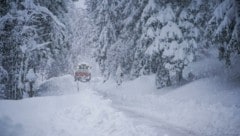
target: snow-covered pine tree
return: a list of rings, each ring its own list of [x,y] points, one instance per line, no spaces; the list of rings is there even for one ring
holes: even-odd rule
[[[67,30],[66,25],[61,22],[58,17],[45,7],[41,6],[34,1],[28,0],[22,1],[13,1],[8,5],[10,5],[7,13],[3,14],[1,18],[0,25],[0,36],[1,34],[0,46],[2,61],[1,65],[8,73],[8,79],[5,90],[7,98],[12,99],[18,99],[22,98],[24,92],[29,91],[27,86],[28,82],[34,82],[27,80],[26,76],[30,69],[33,69],[34,73],[46,72],[46,65],[49,60],[53,60],[53,62],[58,59],[58,55],[66,54],[67,49],[69,45],[68,43],[68,39],[66,35]],[[45,70],[41,70],[43,65]],[[49,70],[55,70],[53,68]]]
[[[123,0],[116,4],[109,4],[107,10],[104,10],[105,20],[101,22],[111,22],[110,24],[115,24],[114,27],[109,27],[109,24],[105,23],[106,24],[102,23],[100,27],[98,25],[99,33],[103,34],[107,32],[105,28],[110,28],[111,32],[118,32],[110,35],[105,34],[103,38],[102,34],[99,39],[103,39],[102,41],[98,40],[97,43],[102,46],[97,46],[98,53],[96,54],[101,54],[102,51],[102,56],[96,56],[100,63],[100,67],[107,71],[108,75],[115,75],[117,69],[120,64],[121,68],[125,76],[133,79],[143,74],[160,73],[162,72],[156,72],[160,69],[159,67],[163,68],[167,60],[166,53],[168,51],[162,52],[164,51],[157,49],[162,46],[159,41],[161,41],[160,38],[161,29],[168,24],[168,27],[174,25],[181,34],[182,28],[179,28],[178,23],[178,19],[175,14],[179,14],[181,10],[181,6],[177,7],[178,2],[171,2],[154,0],[132,1]],[[176,43],[180,46],[174,45],[177,51],[186,53],[186,56],[181,58],[182,60],[178,59],[174,60],[174,62],[172,58],[170,64],[175,63],[179,68],[178,72],[180,75],[183,68],[187,63],[185,57],[193,55],[192,48],[194,44],[193,38],[189,38],[189,41],[186,41],[182,34],[178,38]],[[93,18],[98,19],[100,18],[97,14],[103,6],[104,8],[102,1],[95,1],[88,5],[92,5],[88,9],[99,9],[90,11]],[[119,13],[118,16],[111,16],[111,19],[106,17],[110,15],[115,12]],[[165,73],[170,73],[170,68],[168,68]],[[172,44],[165,48],[173,47],[174,48]],[[177,56],[171,56],[170,54],[169,58],[173,57],[177,58]],[[176,6],[174,10],[170,9],[174,6]],[[155,48],[154,53],[151,51],[153,48]],[[171,69],[177,69],[176,66]],[[173,37],[168,37],[168,40],[172,38]],[[172,78],[171,82],[175,82]],[[156,76],[160,78],[160,75]],[[179,76],[179,80],[182,78]],[[117,8],[113,8],[117,6]]]
[[[101,0],[97,1],[93,0],[86,0],[86,4],[88,5],[88,12],[90,12],[91,16],[94,21],[96,26],[97,26],[97,37],[95,56],[96,60],[100,66],[100,68],[106,80],[112,74],[114,70],[116,72],[117,65],[115,68],[111,67],[115,65],[112,64],[115,60],[115,57],[110,55],[112,55],[112,53],[116,53],[118,52],[113,52],[114,49],[110,49],[111,47],[115,42],[118,36],[120,25],[119,20],[121,17],[121,12],[118,10],[122,10],[120,3],[122,3],[122,1],[116,0]],[[112,59],[107,59],[107,58],[111,58]],[[112,50],[110,51],[107,50]]]
[[[169,4],[164,7],[159,11],[158,18],[158,22],[157,33],[155,33],[155,37],[153,42],[148,48],[145,55],[149,55],[151,59],[152,69],[153,73],[156,73],[156,84],[157,88],[160,88],[171,85],[176,85],[183,79],[182,74],[185,65],[194,60],[194,46],[196,46],[196,43],[192,37],[188,37],[182,33],[184,26],[187,30],[186,22],[183,26],[177,24],[180,22],[182,23],[180,19],[176,17],[176,13],[172,8],[174,4]]]
[[[211,40],[213,45],[219,48],[219,58],[225,60],[226,64],[229,65],[231,64],[231,56],[234,56],[234,54],[240,54],[240,43],[238,33],[239,18],[238,15],[239,13],[237,9],[239,8],[239,2],[236,0],[225,0],[223,1],[218,1],[217,6],[214,11],[208,25],[208,32],[211,34],[212,40]]]
[[[25,20],[21,17],[17,17],[18,12],[17,11],[17,3],[12,2],[10,5],[9,10],[8,8],[9,13],[5,14],[1,19],[0,29],[1,41],[0,39],[1,44],[0,48],[1,52],[2,60],[1,64],[3,68],[7,71],[8,75],[8,80],[6,83],[6,97],[8,98],[12,98],[16,99],[21,98],[22,94],[22,89],[21,91],[22,86],[19,83],[19,77],[21,81],[21,77],[20,73],[21,59],[21,50],[19,46],[22,42],[22,40],[20,37],[20,32],[22,28],[24,21]]]
[[[209,51],[208,47],[215,43],[214,46],[219,45],[225,48],[220,48],[225,59],[229,58],[230,54],[234,52],[239,54],[239,48],[236,36],[237,24],[237,16],[236,6],[232,6],[238,4],[234,0],[228,1],[214,0],[216,1],[198,0],[171,1],[167,0],[138,0],[134,1],[122,0],[117,2],[100,0],[96,1],[91,0],[87,0],[90,16],[95,20],[98,31],[99,38],[95,41],[97,45],[96,50],[97,50],[96,57],[104,74],[115,77],[117,69],[120,65],[124,75],[124,79],[133,79],[145,74],[156,74],[156,83],[158,88],[166,86],[178,84],[183,79],[182,74],[184,67],[201,56],[205,52]],[[215,16],[211,16],[213,12]]]
[[[159,15],[159,9],[161,8],[158,3],[157,4],[155,0],[150,0],[145,3],[144,8],[141,14],[142,14],[140,20],[139,20],[141,27],[139,28],[141,32],[141,33],[138,34],[139,39],[137,39],[136,49],[134,53],[134,59],[131,71],[131,77],[134,78],[135,78],[143,74],[148,74],[156,72],[153,65],[150,63],[147,62],[151,62],[150,58],[152,57],[147,55],[146,56],[145,52],[147,49],[153,42],[155,39],[157,31],[158,32],[160,25],[159,27],[160,24],[157,16]]]
[[[181,29],[183,36],[183,37],[185,41],[188,45],[189,46],[186,52],[188,52],[189,58],[190,56],[188,63],[190,63],[193,61],[197,61],[205,57],[207,51],[208,52],[209,51],[208,46],[209,48],[209,40],[208,40],[210,37],[205,36],[205,32],[207,25],[207,20],[211,19],[210,11],[213,10],[213,6],[212,6],[214,2],[210,2],[206,0],[193,0],[186,2],[179,14],[178,21],[179,28]],[[191,80],[193,79],[188,76],[193,74],[189,71],[191,73],[184,73],[185,77],[183,78]]]
[[[146,0],[142,1],[128,1],[124,0],[126,1],[122,1],[120,8],[120,17],[118,18],[121,25],[119,32],[119,37],[115,43],[111,46],[111,50],[109,51],[114,51],[110,57],[113,56],[114,60],[110,65],[112,65],[113,70],[112,74],[115,75],[118,65],[120,65],[125,79],[134,78],[138,77],[138,73],[133,70],[133,67],[138,68],[139,60],[140,60],[140,56],[135,55],[137,51],[136,48],[139,36],[142,34],[141,29],[142,22],[140,21],[141,19],[141,14],[143,9],[147,3]],[[139,59],[137,60],[133,58],[135,57],[139,57]],[[116,52],[115,54],[114,56],[114,52]]]
[[[47,23],[49,24],[44,24],[40,23],[38,24],[42,24],[41,29],[42,27],[41,35],[43,35],[44,36],[40,39],[45,42],[47,41],[51,41],[49,45],[48,46],[48,52],[49,56],[47,61],[45,61],[44,70],[47,74],[46,73],[47,77],[48,78],[71,72],[71,68],[65,63],[69,61],[70,55],[70,49],[72,45],[73,36],[72,35],[72,31],[73,31],[71,22],[72,20],[71,18],[73,14],[74,6],[71,0],[63,0],[57,1],[53,0],[47,1],[49,0],[44,0],[42,1],[36,1],[36,3],[39,3],[40,7],[42,7],[46,9],[48,15],[50,15],[48,22]]]

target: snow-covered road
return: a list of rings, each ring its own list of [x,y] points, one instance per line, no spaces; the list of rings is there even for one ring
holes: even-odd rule
[[[164,130],[171,130],[166,132],[168,134],[173,134],[170,132],[180,132],[172,135],[180,135],[183,131],[183,135],[196,135],[219,136],[236,136],[240,135],[240,88],[240,84],[238,80],[231,80],[224,78],[218,77],[206,78],[194,81],[181,87],[174,87],[158,90],[154,88],[154,77],[150,76],[144,76],[133,81],[125,82],[122,86],[118,87],[111,82],[95,87],[95,89],[107,98],[111,99],[115,108],[116,108],[133,117],[137,117],[136,121],[148,122],[152,125],[163,126],[162,128],[167,128]]]
[[[55,78],[46,81],[40,88],[46,90],[41,95],[46,97],[41,97],[19,100],[21,101],[0,101],[0,132],[1,136],[77,136],[183,136],[212,135],[216,136],[227,135],[236,136],[240,135],[240,102],[239,98],[240,94],[240,87],[238,83],[234,83],[230,84],[224,83],[219,79],[203,79],[189,84],[179,88],[169,88],[159,91],[154,88],[154,78],[150,76],[140,78],[134,81],[124,83],[122,86],[118,86],[113,82],[110,81],[104,84],[100,83],[101,79],[95,79],[89,83],[79,83],[79,93],[76,84],[73,80],[73,76],[66,76]]]
[[[56,96],[37,98],[27,99],[19,101],[2,101],[0,105],[1,112],[0,117],[0,130],[1,136],[143,136],[147,135],[152,136],[157,136],[153,129],[147,126],[140,124],[133,124],[130,118],[126,117],[123,113],[111,107],[111,100],[104,99],[93,91],[91,90],[82,90],[81,92],[69,95],[60,96]]]

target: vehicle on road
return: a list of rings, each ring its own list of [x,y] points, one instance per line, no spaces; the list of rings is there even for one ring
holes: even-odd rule
[[[91,80],[91,72],[90,71],[91,67],[89,65],[85,64],[80,64],[74,74],[74,80],[76,81],[87,82]]]

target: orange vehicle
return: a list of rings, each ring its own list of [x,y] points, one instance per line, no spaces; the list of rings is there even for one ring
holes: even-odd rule
[[[89,66],[86,64],[82,64],[80,65],[79,65],[77,70],[75,71],[74,76],[74,80],[76,81],[87,82],[91,80],[91,77],[90,66]]]

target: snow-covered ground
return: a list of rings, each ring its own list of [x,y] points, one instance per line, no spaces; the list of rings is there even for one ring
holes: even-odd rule
[[[61,81],[66,80],[66,82],[62,82],[54,85],[55,87],[50,86],[50,90],[51,89],[55,88],[56,92],[59,93],[58,89],[65,86],[64,90],[67,94],[68,91],[72,92],[72,94],[57,96],[41,97],[21,100],[19,101],[0,101],[0,132],[1,136],[19,136],[17,135],[26,136],[124,136],[131,136],[135,135],[142,136],[146,135],[156,136],[156,133],[152,130],[153,129],[143,125],[133,124],[130,119],[118,110],[114,109],[111,105],[111,101],[107,99],[104,99],[98,94],[92,90],[89,89],[86,85],[82,84],[79,85],[80,90],[78,93],[76,85],[69,83],[69,81],[74,82],[72,76],[64,76],[59,78],[55,78],[45,83],[58,83],[55,81]],[[62,90],[60,93],[62,94]]]
[[[147,76],[145,77],[141,77],[137,80],[125,83],[120,87],[113,86],[109,88],[112,83],[106,84],[106,86],[101,85],[96,88],[102,93],[104,93],[106,98],[110,98],[113,100],[114,106],[122,111],[140,116],[145,120],[152,121],[156,123],[160,122],[173,125],[171,127],[179,128],[183,130],[187,130],[197,135],[205,135],[224,136],[228,135],[235,136],[240,135],[240,83],[232,81],[231,83],[228,81],[219,77],[201,79],[185,85],[181,87],[167,88],[160,90],[154,89],[154,77]]]
[[[213,78],[206,78],[198,80],[180,87],[172,87],[159,90],[154,88],[154,76],[144,76],[132,81],[126,82],[119,86],[111,80],[103,84],[100,78],[95,78],[89,83],[79,83],[79,92],[77,89],[77,85],[73,80],[73,76],[67,75],[60,77],[51,79],[43,83],[42,88],[46,91],[41,93],[42,97],[29,98],[17,101],[7,100],[0,101],[0,132],[1,136],[58,136],[192,136],[209,136],[236,136],[240,135],[240,84],[236,81],[229,81],[218,76]]]

